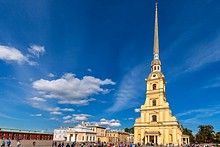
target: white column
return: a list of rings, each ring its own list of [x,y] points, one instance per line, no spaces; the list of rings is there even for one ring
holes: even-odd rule
[[[142,140],[144,136],[145,131],[142,127],[141,130],[141,139],[140,137],[141,141],[140,143],[143,144],[143,140]]]
[[[176,129],[174,129],[176,128],[172,129],[173,140],[174,144],[178,144],[176,136]]]
[[[164,139],[164,144],[170,143],[169,142],[169,136],[170,138],[168,131],[168,129],[165,129],[165,134],[163,135]]]

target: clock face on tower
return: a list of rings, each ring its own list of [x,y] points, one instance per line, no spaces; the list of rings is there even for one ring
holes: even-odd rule
[[[155,74],[154,73],[151,77],[152,79],[157,78],[157,75]]]

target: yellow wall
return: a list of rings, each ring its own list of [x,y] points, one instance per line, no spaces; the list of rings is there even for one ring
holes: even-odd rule
[[[140,118],[137,118],[134,125],[134,142],[144,144],[154,142],[154,143],[166,145],[167,144],[173,144],[177,145],[182,143],[182,129],[179,123],[176,118],[172,114],[171,110],[167,101],[166,100],[165,87],[166,83],[164,79],[164,74],[163,76],[162,72],[157,70],[158,71],[152,71],[149,76],[146,80],[147,87],[146,94],[146,99],[144,105],[141,106],[140,113]],[[157,121],[153,121],[153,117],[155,117]],[[156,88],[154,90],[154,83]]]
[[[121,131],[109,131],[111,132],[106,132],[106,136],[108,137],[108,141],[107,142],[117,143],[124,142],[129,142],[130,141],[129,136],[130,136],[129,133],[128,133]]]

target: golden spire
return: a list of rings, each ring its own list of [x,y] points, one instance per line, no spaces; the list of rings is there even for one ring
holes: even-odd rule
[[[159,45],[158,30],[158,16],[157,12],[158,14],[157,9],[157,3],[156,1],[155,8],[155,19],[154,34],[154,46],[153,51],[154,55],[154,59],[158,59],[159,57]]]
[[[157,2],[155,5],[155,19],[154,34],[154,45],[153,50],[154,58],[152,62],[151,63],[151,67],[152,71],[161,71],[161,63],[159,59],[159,44],[158,29],[158,15]]]

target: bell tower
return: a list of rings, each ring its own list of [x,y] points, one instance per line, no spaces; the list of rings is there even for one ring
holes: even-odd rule
[[[148,77],[149,78],[145,79],[147,86],[146,99],[144,106],[156,106],[159,104],[161,104],[161,101],[166,98],[165,93],[165,84],[164,76],[161,70],[161,62],[159,58],[159,45],[158,26],[158,11],[157,4],[156,2],[155,9],[155,15],[154,34],[154,38],[153,55],[153,59],[151,63],[151,72]],[[155,95],[153,97],[152,99],[147,97],[151,97],[151,95]],[[155,96],[156,93],[157,96]],[[153,103],[154,101],[154,105]]]
[[[153,57],[151,64],[151,71],[147,79],[145,79],[146,83],[146,96],[145,103],[141,106],[140,111],[140,117],[135,120],[134,127],[134,142],[137,143],[144,144],[151,143],[161,145],[166,145],[170,144],[179,145],[183,143],[182,134],[182,130],[181,126],[177,120],[172,114],[169,104],[166,100],[165,86],[166,86],[165,78],[162,72],[161,63],[159,56],[159,47],[158,24],[158,7],[156,2],[155,9],[155,15],[154,34]]]

